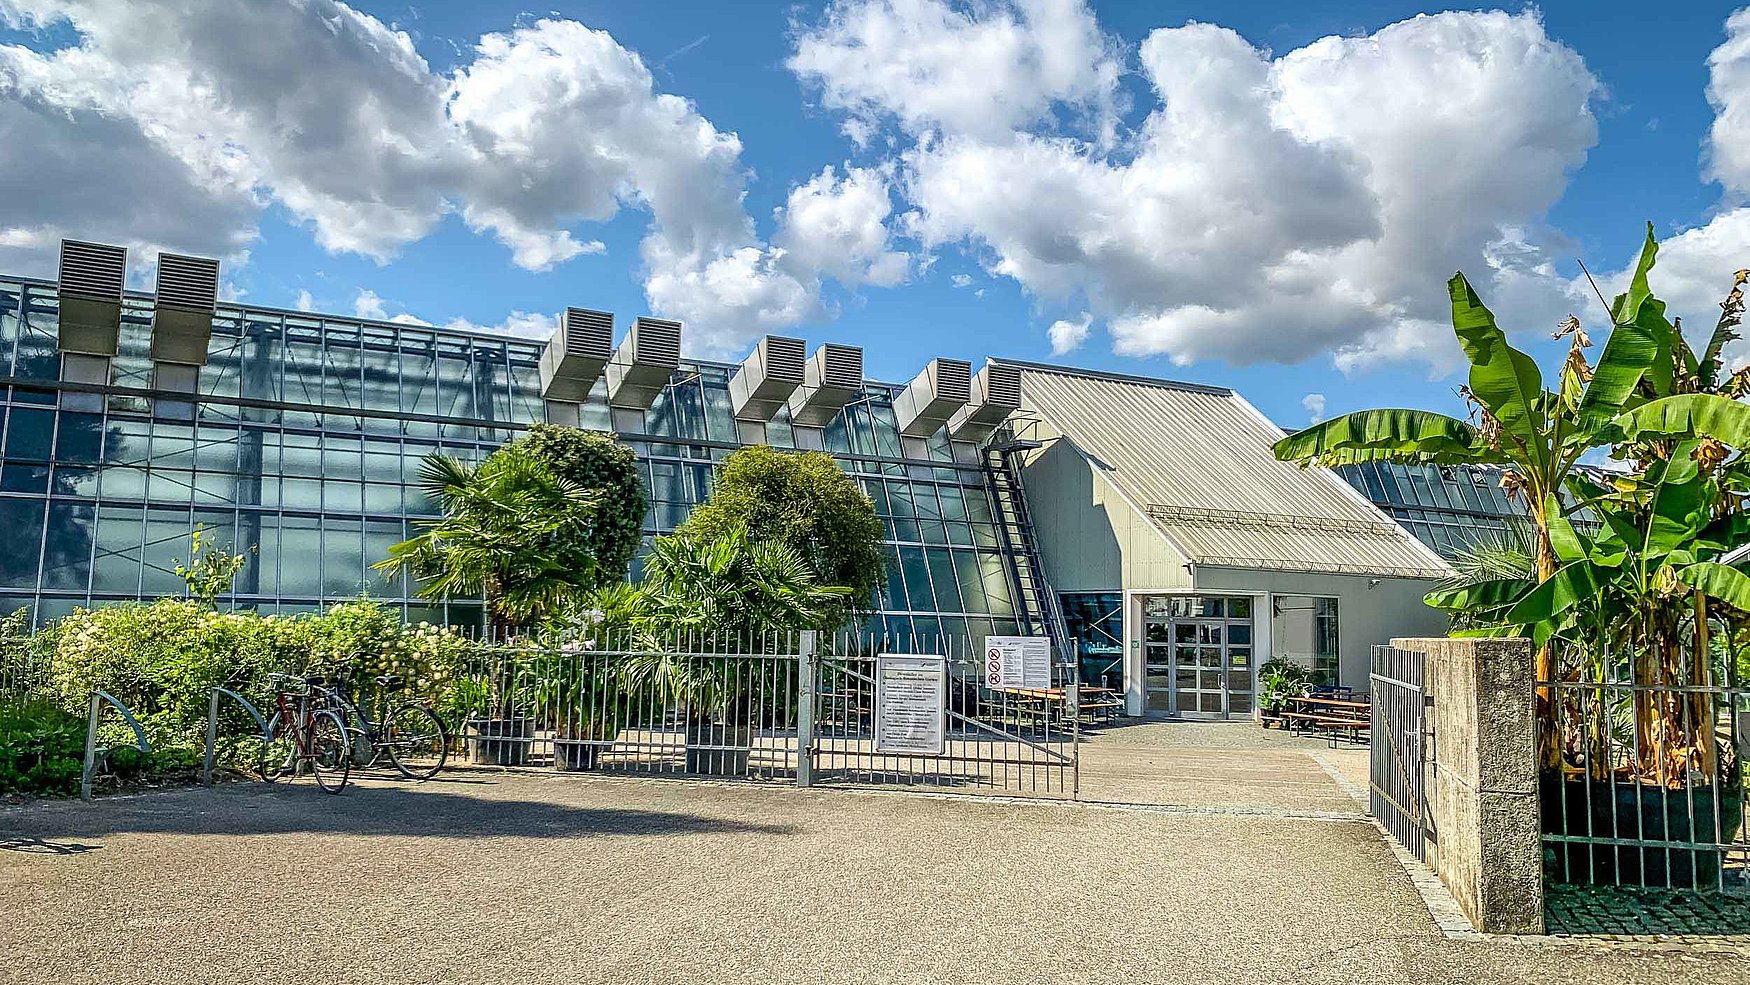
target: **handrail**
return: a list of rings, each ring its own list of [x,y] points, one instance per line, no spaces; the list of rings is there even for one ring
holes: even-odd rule
[[[86,741],[80,791],[81,800],[91,800],[92,775],[95,767],[97,726],[102,706],[106,702],[115,708],[135,733],[137,749],[146,755],[151,753],[151,744],[142,726],[128,708],[116,698],[102,690],[95,690],[90,700]]]
[[[220,694],[228,696],[240,705],[250,716],[260,729],[264,743],[271,739],[267,722],[256,707],[247,699],[236,692],[226,688],[214,687],[211,691],[209,702],[209,715],[206,730],[202,772],[201,777],[203,785],[212,786],[212,772],[215,760],[215,748]]]

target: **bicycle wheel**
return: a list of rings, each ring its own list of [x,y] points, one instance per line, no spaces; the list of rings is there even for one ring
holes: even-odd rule
[[[264,735],[260,740],[255,766],[256,774],[263,780],[270,783],[294,775],[297,765],[295,744],[282,725],[281,715],[277,710],[269,719]]]
[[[421,780],[429,779],[443,767],[447,759],[449,736],[443,722],[435,712],[422,705],[410,702],[397,706],[385,724],[386,751],[397,769],[409,779]]]
[[[338,794],[346,785],[350,776],[351,756],[346,730],[339,716],[331,710],[322,710],[314,713],[311,720],[310,749],[310,763],[313,776],[318,786],[327,793]]]

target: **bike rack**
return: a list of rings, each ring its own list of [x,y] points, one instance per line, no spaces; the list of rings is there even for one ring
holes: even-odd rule
[[[137,749],[148,756],[152,751],[150,742],[143,727],[125,705],[107,692],[96,690],[89,701],[88,724],[80,792],[81,799],[87,801],[91,800],[91,787],[97,752],[96,742],[99,717],[104,703],[113,706],[135,733]]]
[[[206,729],[202,772],[201,777],[203,785],[212,786],[212,772],[215,761],[218,710],[221,695],[229,696],[248,713],[260,729],[264,741],[270,740],[267,722],[256,707],[246,698],[232,690],[215,686],[211,692],[209,702],[209,715]]]

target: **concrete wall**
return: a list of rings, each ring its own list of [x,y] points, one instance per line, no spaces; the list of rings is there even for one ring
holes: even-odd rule
[[[1523,639],[1420,639],[1393,639],[1393,646],[1427,653],[1425,689],[1433,698],[1428,724],[1433,734],[1433,767],[1427,797],[1433,832],[1429,861],[1477,929],[1487,933],[1536,934],[1544,933],[1542,853],[1537,773],[1533,667],[1530,641]]]
[[[1424,580],[1346,575],[1304,573],[1202,566],[1194,574],[1196,592],[1268,592],[1273,594],[1333,597],[1338,600],[1338,682],[1362,692],[1368,690],[1372,647],[1395,637],[1428,636],[1445,632],[1449,622],[1443,614],[1425,605],[1421,599],[1438,583]],[[1289,645],[1283,641],[1276,641],[1277,650]]]

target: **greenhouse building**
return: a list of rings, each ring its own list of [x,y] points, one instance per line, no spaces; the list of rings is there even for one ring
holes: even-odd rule
[[[127,254],[119,248],[67,241],[57,281],[0,278],[0,610],[28,607],[39,621],[88,605],[180,593],[174,566],[197,527],[252,557],[224,604],[286,614],[369,593],[417,620],[478,625],[479,604],[430,605],[370,568],[433,511],[414,483],[421,459],[435,450],[476,461],[539,420],[610,431],[639,454],[650,494],[646,539],[674,528],[710,491],[714,463],[744,444],[829,451],[869,494],[887,527],[888,578],[871,631],[979,642],[988,634],[1046,635],[1088,680],[1110,684],[1133,715],[1249,716],[1258,666],[1276,655],[1301,662],[1327,679],[1365,688],[1367,648],[1392,636],[1441,632],[1445,621],[1419,599],[1448,569],[1440,556],[1335,473],[1277,462],[1269,446],[1282,432],[1231,390],[1004,360],[931,359],[903,384],[865,379],[861,348],[767,336],[738,364],[682,358],[683,325],[643,316],[620,328],[611,314],[570,307],[546,341],[220,302],[217,261],[160,254],[153,293],[125,291]]]

